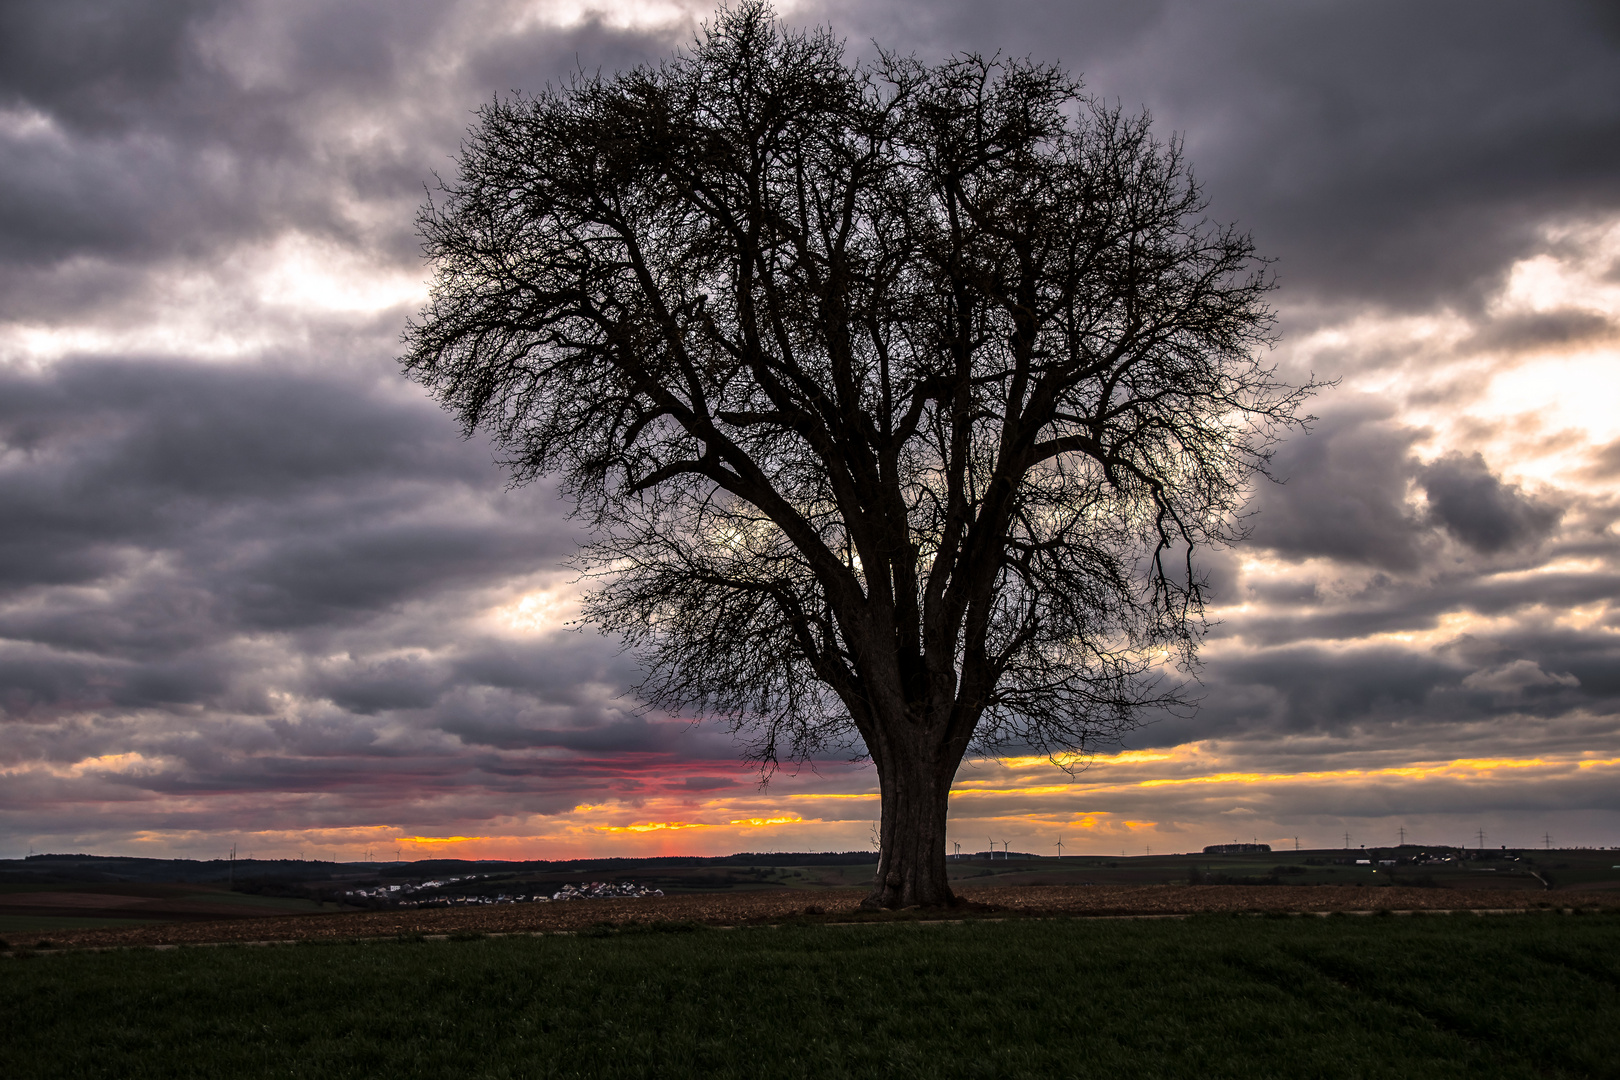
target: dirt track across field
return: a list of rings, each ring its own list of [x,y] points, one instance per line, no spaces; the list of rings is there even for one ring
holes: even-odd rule
[[[13,947],[35,947],[34,935],[49,940],[51,946],[73,948],[372,938],[396,936],[567,932],[609,925],[685,922],[730,926],[788,921],[839,922],[855,919],[956,918],[957,912],[922,911],[873,914],[858,911],[865,889],[699,894],[637,899],[599,899],[282,917],[11,935]],[[960,917],[1031,917],[1163,916],[1206,913],[1279,912],[1598,909],[1615,911],[1620,901],[1614,893],[1540,892],[1327,886],[1156,886],[1035,886],[962,889],[960,896],[976,905]]]

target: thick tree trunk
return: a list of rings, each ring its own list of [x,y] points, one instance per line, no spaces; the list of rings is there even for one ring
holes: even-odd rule
[[[874,755],[879,772],[881,796],[880,856],[873,891],[862,903],[867,908],[892,908],[951,905],[955,899],[947,880],[945,857],[948,797],[958,761],[942,762],[937,741],[888,739],[882,755]]]

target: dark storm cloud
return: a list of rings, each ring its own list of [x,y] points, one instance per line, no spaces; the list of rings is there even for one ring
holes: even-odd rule
[[[270,161],[245,169],[244,151],[258,144],[285,152],[293,138],[285,117],[277,122],[259,114],[229,80],[197,54],[199,22],[223,8],[220,4],[176,3],[99,4],[42,2],[7,4],[1,36],[7,55],[0,59],[0,90],[15,119],[0,129],[0,177],[9,195],[0,214],[0,259],[35,268],[77,255],[119,259],[140,258],[209,248],[240,234],[255,232],[288,201],[271,198]]]
[[[1561,516],[1561,510],[1525,496],[1517,486],[1507,485],[1491,472],[1478,452],[1470,455],[1451,453],[1425,466],[1418,476],[1427,495],[1430,517],[1465,544],[1483,554],[1494,554],[1538,542],[1550,534]]]
[[[1340,403],[1310,430],[1281,445],[1269,469],[1276,481],[1259,485],[1252,503],[1252,543],[1295,558],[1321,557],[1393,572],[1413,572],[1440,554],[1435,531],[1441,529],[1478,554],[1497,555],[1533,546],[1553,534],[1565,510],[1528,495],[1518,486],[1504,482],[1478,453],[1449,453],[1424,464],[1412,448],[1429,433],[1399,424],[1390,407],[1376,402]],[[1426,496],[1427,512],[1414,508],[1410,496],[1419,490]]]
[[[130,0],[112,5],[91,0],[13,0],[0,10],[0,104],[25,103],[52,113],[80,127],[93,129],[126,122],[146,103],[179,82],[190,59],[190,33],[198,20],[223,6],[218,0]]]
[[[309,5],[197,2],[106,4],[20,0],[0,15],[0,107],[12,110],[0,124],[0,293],[0,317],[82,316],[92,296],[118,297],[140,288],[139,267],[160,260],[210,260],[235,244],[293,229],[371,248],[409,266],[418,255],[411,217],[433,170],[446,168],[473,109],[497,93],[537,89],[587,62],[618,67],[667,53],[672,33],[610,29],[592,18],[566,30],[541,24],[485,42],[468,33],[468,7],[425,0]],[[70,260],[110,261],[134,273],[72,265]],[[498,5],[484,5],[470,17],[511,16]],[[355,216],[355,208],[391,206],[393,213]],[[65,290],[81,294],[57,312]],[[58,278],[41,289],[40,273]]]
[[[1407,503],[1408,486],[1420,467],[1411,448],[1424,434],[1393,421],[1390,407],[1368,402],[1358,407],[1344,407],[1319,421],[1311,433],[1281,445],[1270,467],[1277,483],[1260,483],[1253,503],[1252,542],[1293,557],[1322,557],[1391,570],[1414,570],[1424,558],[1426,529]]]
[[[1015,15],[981,4],[800,7],[791,17],[807,23],[830,17],[860,52],[867,38],[929,58],[968,48],[1027,53],[1085,72],[1093,92],[1156,112],[1162,133],[1182,131],[1219,216],[1253,228],[1297,303],[1309,294],[1342,305],[1362,296],[1403,307],[1473,297],[1496,281],[1509,260],[1537,248],[1540,218],[1614,209],[1620,200],[1611,181],[1620,166],[1620,50],[1597,29],[1594,7],[1574,4],[1299,5],[1295,4],[1019,4]],[[346,201],[417,202],[428,171],[445,167],[473,107],[509,90],[535,91],[576,69],[608,71],[664,56],[690,29],[622,30],[591,20],[563,29],[543,25],[470,43],[464,55],[444,55],[467,36],[467,14],[451,4],[422,2],[270,7],[217,2],[108,5],[36,1],[7,5],[0,90],[15,108],[38,110],[55,126],[4,128],[0,175],[10,195],[0,216],[0,256],[37,268],[76,255],[136,259],[191,252],[285,227],[355,236]],[[369,240],[406,261],[415,249],[407,212]],[[393,137],[344,142],[342,118],[387,125]]]
[[[738,787],[737,781],[723,777],[701,776],[686,776],[679,782],[679,786],[682,790],[698,792],[706,792]]]
[[[64,363],[34,376],[8,372],[0,380],[0,637],[62,653],[49,670],[84,668],[79,688],[54,678],[9,681],[13,694],[37,703],[89,699],[127,707],[209,701],[234,675],[264,659],[221,654],[230,639],[257,634],[320,631],[364,624],[403,606],[553,564],[572,547],[572,536],[541,488],[507,492],[485,446],[460,441],[432,407],[371,380],[271,364],[225,368],[185,363],[87,361]]]
[[[485,447],[460,442],[434,409],[366,380],[290,370],[271,363],[247,367],[149,362],[66,362],[37,375],[0,373],[0,523],[5,579],[15,584],[84,582],[115,572],[135,551],[179,549],[192,573],[228,575],[250,624],[286,626],[326,618],[344,606],[385,606],[456,577],[468,563],[547,557],[567,548],[562,533],[538,547],[527,527],[517,536],[429,511],[461,490],[485,492],[502,482]]]
[[[1579,752],[1620,738],[1620,688],[1609,674],[1620,661],[1620,648],[1582,636],[1545,632],[1514,634],[1501,640],[1477,642],[1479,652],[1493,655],[1485,664],[1457,649],[1417,650],[1394,644],[1338,649],[1303,643],[1225,657],[1208,668],[1200,710],[1192,717],[1167,719],[1133,733],[1127,740],[1132,747],[1173,746],[1193,740],[1239,739],[1246,767],[1309,768],[1281,760],[1288,757],[1329,761],[1338,756],[1392,755],[1410,760],[1438,760],[1480,754]]]
[[[1462,494],[1446,509],[1471,545],[1436,549],[1432,560],[1398,573],[1377,572],[1341,579],[1270,580],[1251,574],[1251,607],[1226,616],[1217,628],[1215,656],[1203,671],[1202,708],[1191,720],[1168,721],[1147,733],[1156,745],[1234,734],[1257,738],[1315,732],[1344,740],[1346,748],[1382,737],[1398,739],[1408,752],[1444,757],[1466,742],[1474,752],[1515,742],[1513,726],[1529,716],[1546,721],[1540,744],[1579,748],[1614,740],[1620,728],[1620,646],[1604,627],[1569,623],[1568,612],[1620,603],[1620,576],[1613,537],[1598,542],[1564,533],[1547,550],[1514,556],[1515,543],[1530,549],[1555,528],[1557,513],[1525,499],[1471,458],[1437,461],[1431,500],[1459,475]],[[1587,563],[1595,558],[1612,569],[1553,568],[1561,550]],[[1465,557],[1468,547],[1492,549],[1492,557]],[[1461,619],[1454,629],[1442,630],[1446,619]]]
[[[1488,568],[1468,568],[1454,574],[1440,574],[1429,580],[1376,575],[1359,588],[1341,590],[1337,596],[1317,596],[1286,601],[1259,585],[1254,591],[1269,601],[1258,612],[1227,619],[1221,632],[1266,647],[1301,639],[1343,641],[1374,635],[1432,630],[1446,612],[1465,612],[1489,617],[1522,616],[1529,610],[1540,608],[1556,611],[1620,599],[1620,573],[1543,572],[1497,575]]]
[[[555,568],[572,548],[574,535],[545,486],[509,491],[485,444],[461,441],[440,413],[408,390],[345,364],[322,368],[283,359],[230,367],[176,361],[67,361],[39,372],[0,374],[0,708],[9,764],[75,761],[131,752],[162,763],[98,784],[171,796],[215,792],[330,792],[350,808],[401,801],[399,786],[455,794],[463,814],[486,792],[520,788],[534,812],[564,810],[595,784],[630,793],[649,785],[630,762],[639,756],[666,769],[675,761],[725,762],[736,754],[723,730],[694,736],[688,725],[643,715],[623,690],[637,680],[634,664],[595,634],[541,634],[518,640],[490,637],[464,623],[478,593],[522,575]],[[533,753],[565,753],[571,763],[528,760]],[[583,763],[604,755],[621,755],[620,765]]]
[[[1620,335],[1620,328],[1604,316],[1592,311],[1579,309],[1562,309],[1514,316],[1485,321],[1478,332],[1461,347],[1465,350],[1520,352],[1545,349],[1550,347],[1592,344],[1614,339]]]
[[[875,35],[885,45],[929,57],[970,48],[1058,61],[1083,74],[1091,92],[1154,112],[1161,134],[1184,132],[1191,159],[1212,198],[1214,216],[1253,229],[1262,252],[1278,258],[1277,272],[1295,304],[1311,299],[1339,306],[1366,300],[1412,310],[1447,301],[1474,308],[1512,260],[1540,248],[1540,222],[1620,208],[1620,47],[1603,4],[1570,2],[1529,5],[1495,2],[1304,4],[1276,0],[1269,3],[1026,3],[1012,7],[970,3],[830,4],[803,11],[825,11],[857,42]]]

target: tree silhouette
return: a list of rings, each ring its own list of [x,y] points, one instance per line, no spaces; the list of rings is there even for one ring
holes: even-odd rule
[[[1247,235],[1209,222],[1177,141],[1155,141],[1147,122],[1089,98],[1061,68],[968,54],[932,66],[892,55],[852,63],[831,31],[790,32],[759,2],[721,11],[690,48],[664,63],[486,105],[460,153],[459,173],[418,221],[436,273],[429,306],[407,329],[404,367],[472,432],[490,432],[517,482],[556,474],[593,534],[579,561],[595,582],[585,614],[639,650],[646,703],[729,720],[764,766],[862,745],[876,766],[882,799],[880,862],[870,905],[951,903],[944,865],[949,785],[965,754],[1018,746],[1053,755],[1090,748],[1178,698],[1163,666],[1192,664],[1203,631],[1206,584],[1195,570],[1198,550],[1236,540],[1243,493],[1308,389],[1284,386],[1257,355],[1269,332],[1268,279]]]

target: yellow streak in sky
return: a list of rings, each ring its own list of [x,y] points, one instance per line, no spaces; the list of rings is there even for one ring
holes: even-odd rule
[[[859,800],[880,798],[879,793],[792,793],[786,797],[794,799],[854,799]]]
[[[1293,773],[1228,771],[1191,776],[1156,777],[1132,782],[1103,784],[1078,781],[1073,783],[983,787],[981,781],[967,781],[975,786],[953,788],[952,797],[994,795],[1017,796],[1039,796],[1071,791],[1091,793],[1200,784],[1246,784],[1339,781],[1368,781],[1383,778],[1422,779],[1447,776],[1470,779],[1499,770],[1574,767],[1585,768],[1600,764],[1620,764],[1620,759],[1568,761],[1537,757],[1525,759],[1505,758],[1467,758],[1441,762],[1370,769],[1344,769]],[[1186,759],[1184,754],[1157,754],[1159,760]]]
[[[1051,784],[989,786],[990,780],[966,780],[953,787],[951,797],[1018,796],[1034,797],[1081,791],[1091,795],[1102,792],[1202,784],[1245,784],[1350,781],[1373,781],[1381,778],[1418,780],[1436,778],[1475,779],[1499,770],[1582,768],[1620,764],[1620,759],[1561,760],[1536,757],[1532,758],[1466,758],[1371,769],[1342,769],[1292,773],[1272,772],[1225,771],[1191,776],[1164,776],[1121,783],[1089,783],[1083,780]],[[1101,761],[1111,764],[1144,764],[1163,761],[1186,761],[1192,756],[1184,753],[1128,751]],[[838,799],[877,800],[880,796],[875,793],[791,793],[788,799]],[[1002,764],[1018,768],[1050,761],[1043,757],[1004,759]]]
[[[598,826],[597,830],[613,833],[620,833],[624,832],[639,833],[667,830],[675,830],[705,828],[712,827],[707,824],[701,823],[671,822],[650,822],[621,826]]]
[[[1464,770],[1472,770],[1475,774],[1503,769],[1521,769],[1553,766],[1557,764],[1540,758],[1527,759],[1461,759],[1430,765],[1402,766],[1367,770],[1355,769],[1294,773],[1254,773],[1232,772],[1182,778],[1160,778],[1137,782],[1136,787],[1153,787],[1208,783],[1246,783],[1370,779],[1381,777],[1424,778],[1435,776],[1455,775]]]
[[[1089,758],[1083,755],[1059,755],[1056,761],[1044,755],[1013,756],[997,759],[998,763],[1005,767],[1015,769],[1035,768],[1054,764],[1059,767],[1070,767],[1083,764],[1087,766],[1134,764],[1159,761],[1172,760],[1178,755],[1161,751],[1122,751],[1112,755],[1096,755]]]
[[[772,818],[755,818],[731,820],[728,824],[755,827],[786,824],[800,824],[805,820],[797,815],[792,816]]]
[[[462,836],[440,837],[399,837],[395,838],[395,842],[419,844],[434,844],[457,843],[493,839],[489,837],[478,836],[470,837]]]
[[[1075,784],[1050,784],[1010,787],[987,788],[989,787],[953,788],[951,796],[967,796],[1009,794],[1023,794],[1032,795],[1057,793],[1074,790]]]

